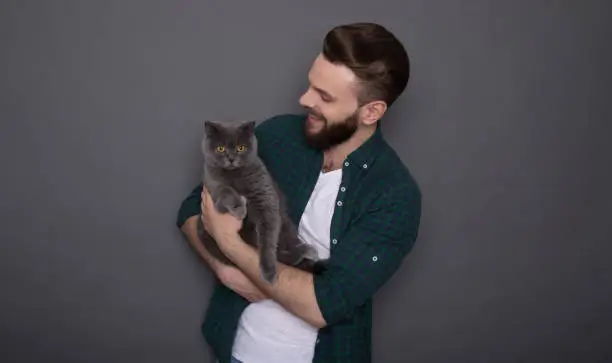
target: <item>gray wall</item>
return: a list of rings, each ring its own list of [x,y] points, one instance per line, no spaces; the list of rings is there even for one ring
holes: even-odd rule
[[[602,1],[361,1],[287,1],[138,1],[4,1],[0,8],[0,91],[1,241],[0,358],[6,362],[212,362],[199,330],[212,279],[173,226],[179,203],[197,181],[201,119],[239,117],[260,119],[282,112],[301,111],[296,101],[306,84],[306,74],[325,32],[334,24],[360,20],[380,21],[405,41],[414,65],[409,90],[389,114],[384,133],[420,182],[424,195],[423,224],[419,241],[399,273],[381,291],[375,302],[374,362],[611,362],[612,349],[606,345],[612,335],[611,196],[610,106],[605,103],[611,95],[610,2]]]

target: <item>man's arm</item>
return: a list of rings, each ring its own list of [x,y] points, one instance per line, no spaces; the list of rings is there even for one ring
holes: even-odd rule
[[[197,230],[197,223],[199,223],[200,215],[195,215],[188,218],[180,228],[181,231],[185,236],[191,246],[197,253],[207,264],[216,275],[217,275],[221,266],[221,263],[211,256],[202,243],[199,238]]]
[[[220,245],[223,251],[266,295],[303,320],[319,328],[335,323],[351,316],[354,310],[365,303],[395,273],[404,257],[411,249],[417,237],[421,212],[421,195],[415,186],[398,187],[379,198],[339,242],[327,264],[327,268],[324,272],[314,275],[277,262],[277,279],[272,286],[260,277],[259,258],[257,251],[243,242],[237,234],[226,235]]]
[[[210,254],[204,247],[198,236],[197,225],[201,211],[201,200],[202,184],[197,185],[182,202],[179,209],[176,223],[182,233],[184,234],[190,245],[209,266],[216,274],[218,270],[219,262],[213,258]]]
[[[324,327],[326,323],[318,307],[313,285],[313,275],[304,271],[277,262],[277,277],[274,284],[269,284],[261,278],[259,263],[260,259],[257,251],[245,243],[238,234],[223,236],[222,250],[255,285],[266,295],[300,318],[316,327]]]

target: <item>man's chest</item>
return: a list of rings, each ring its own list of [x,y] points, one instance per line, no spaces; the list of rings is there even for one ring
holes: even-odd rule
[[[317,183],[321,162],[316,154],[311,152],[298,150],[285,149],[283,153],[273,152],[266,152],[262,157],[267,169],[283,194],[290,215],[296,225],[299,223]]]
[[[299,227],[299,236],[301,240],[315,247],[320,258],[328,258],[330,254],[331,233],[331,225],[336,209],[336,201],[342,178],[342,170],[338,169],[327,173],[320,173],[300,220]]]
[[[296,143],[276,138],[273,143],[268,143],[261,156],[267,168],[283,194],[287,204],[289,214],[296,225],[300,225],[305,217],[317,230],[330,235],[331,240],[338,238],[344,233],[353,220],[358,219],[379,187],[379,183],[372,184],[372,169],[363,168],[360,164],[356,164],[345,162],[341,169],[322,174],[323,154],[303,147],[295,147]],[[324,239],[324,235],[320,233],[318,240]]]

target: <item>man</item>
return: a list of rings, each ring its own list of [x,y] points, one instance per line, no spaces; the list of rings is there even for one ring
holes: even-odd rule
[[[300,239],[317,247],[320,257],[329,259],[323,273],[312,274],[278,263],[276,283],[268,284],[260,277],[258,253],[239,238],[240,220],[215,212],[207,192],[199,184],[181,204],[177,223],[191,244],[221,280],[215,287],[201,331],[220,362],[265,363],[347,362],[358,363],[371,362],[371,335],[372,297],[397,269],[417,238],[421,212],[421,193],[413,177],[381,135],[379,123],[386,111],[404,91],[409,79],[409,58],[401,43],[382,26],[370,23],[357,23],[335,27],[325,37],[322,50],[314,62],[308,75],[310,86],[299,100],[308,115],[281,115],[265,121],[257,127],[258,153],[287,197],[291,216],[298,226]],[[237,267],[222,265],[208,254],[196,237],[196,228],[200,212],[207,231],[214,237],[223,252]]]

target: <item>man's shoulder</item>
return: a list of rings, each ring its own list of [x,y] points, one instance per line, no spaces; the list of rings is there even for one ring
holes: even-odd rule
[[[403,201],[411,200],[420,202],[422,195],[421,189],[416,179],[408,165],[403,161],[392,146],[383,140],[379,156],[379,165],[376,176],[383,183],[378,183],[382,194],[386,195],[389,198],[399,198]]]
[[[286,187],[288,183],[293,183],[303,175],[309,167],[308,158],[312,153],[306,145],[303,128],[303,122],[305,116],[293,114],[281,114],[269,118],[261,122],[256,128],[257,147],[258,155],[268,170],[273,176],[276,182],[282,187],[285,193],[290,194]]]
[[[369,191],[360,194],[365,206],[364,210],[374,212],[369,218],[369,223],[377,223],[381,226],[381,230],[391,225],[397,238],[402,238],[407,246],[411,247],[418,234],[422,210],[422,194],[420,186],[408,165],[403,161],[392,147],[385,142],[380,145],[379,155],[376,162],[372,169],[373,173],[368,173],[366,185]],[[386,230],[386,234],[391,232]]]
[[[268,118],[259,123],[256,128],[256,135],[259,141],[267,141],[281,137],[284,139],[291,138],[299,139],[302,135],[303,129],[302,127],[305,116],[300,114],[286,113],[284,114],[279,114]]]

